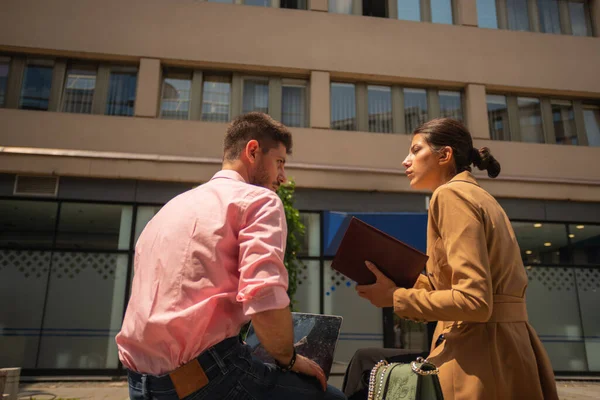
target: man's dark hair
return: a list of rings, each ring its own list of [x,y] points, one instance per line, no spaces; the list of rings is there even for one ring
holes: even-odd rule
[[[233,161],[239,159],[241,153],[250,140],[257,140],[263,152],[266,153],[271,149],[277,147],[280,143],[285,146],[287,155],[292,153],[292,135],[288,128],[268,115],[260,112],[251,112],[237,117],[232,121],[227,130],[224,142],[224,158],[228,161]]]

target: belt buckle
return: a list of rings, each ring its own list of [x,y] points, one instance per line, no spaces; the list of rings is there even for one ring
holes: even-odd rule
[[[169,374],[171,380],[179,398],[182,399],[199,390],[208,384],[209,380],[197,358],[193,360],[181,366]]]

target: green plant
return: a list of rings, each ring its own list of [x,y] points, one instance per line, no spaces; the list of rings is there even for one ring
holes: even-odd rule
[[[302,222],[299,211],[294,207],[295,181],[291,178],[287,183],[280,186],[277,193],[283,203],[286,219],[288,232],[287,237],[286,251],[284,258],[284,263],[289,275],[288,295],[290,298],[292,310],[295,310],[295,305],[294,296],[297,290],[298,272],[304,265],[297,257],[301,249],[302,243],[301,241],[305,234],[305,226]]]

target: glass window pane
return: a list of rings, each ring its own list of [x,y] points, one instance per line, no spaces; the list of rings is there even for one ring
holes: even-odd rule
[[[9,63],[10,63],[9,59],[0,58],[0,107],[3,107],[5,103],[5,99],[8,76],[9,68]]]
[[[254,6],[269,7],[271,6],[271,1],[269,0],[243,0],[243,3],[246,5]]]
[[[257,111],[265,113],[268,113],[268,104],[269,98],[268,94],[269,90],[268,80],[259,80],[245,79],[243,87],[243,113],[249,113],[247,112]]]
[[[398,19],[403,20],[417,21],[421,21],[420,0],[397,0],[398,14]]]
[[[508,29],[518,31],[530,31],[529,17],[529,13],[528,8],[527,1],[523,0],[507,0]]]
[[[573,107],[571,101],[552,101],[552,112],[555,135],[557,144],[566,144],[577,145],[577,135],[575,123]]]
[[[541,32],[559,34],[561,33],[560,20],[560,14],[559,9],[558,0],[538,0],[538,9],[540,22],[540,26]]]
[[[593,36],[590,28],[590,19],[586,7],[585,3],[580,1],[570,1],[568,5],[569,5],[569,12],[572,31],[573,35],[578,36]]]
[[[96,67],[91,66],[87,67],[83,66],[70,66],[67,71],[63,94],[62,107],[62,112],[84,113],[88,114],[92,112],[92,103],[95,90],[96,77],[97,71]]]
[[[431,0],[431,4],[432,22],[435,23],[449,24],[453,24],[452,7],[452,0]]]
[[[280,3],[280,8],[295,9],[299,9],[306,10],[307,8],[307,1],[305,0],[281,0]]]
[[[60,248],[73,249],[90,249],[123,250],[129,249],[132,224],[132,206],[101,204],[75,203],[62,203],[60,211],[60,217],[57,236],[56,246]]]
[[[368,110],[369,132],[388,133],[392,132],[392,110],[391,87],[385,86],[376,86],[370,85],[368,88]]]
[[[357,130],[356,119],[356,109],[355,86],[354,84],[339,83],[331,83],[331,128],[335,130]]]
[[[352,14],[353,0],[328,0],[328,9],[329,13],[346,14]]]
[[[109,90],[106,109],[106,115],[133,116],[134,112],[135,100],[137,81],[137,71],[113,71],[110,73]]]
[[[321,274],[320,261],[316,260],[300,260],[304,265],[299,268],[297,279],[297,289],[294,297],[295,307],[295,311],[299,312],[320,314],[321,283]]]
[[[525,265],[544,264],[542,265],[561,264],[571,264],[571,255],[568,246],[567,232],[565,224],[558,224],[535,222],[512,222],[512,226],[514,231],[520,248],[523,261]]]
[[[461,92],[447,91],[439,91],[440,111],[440,117],[446,117],[455,119],[459,121],[463,121],[462,99]]]
[[[477,0],[477,4],[476,4],[478,16],[478,26],[481,28],[486,28],[497,29],[498,27],[497,15],[496,6],[496,0]]]
[[[316,213],[300,213],[301,220],[305,227],[305,235],[300,239],[301,245],[299,256],[306,257],[306,256],[313,257],[318,257],[320,254],[321,232],[320,219],[320,214]]]
[[[74,252],[53,252],[52,263],[39,356],[38,368],[54,368],[101,369],[118,367],[118,355],[114,337],[120,330],[123,313],[125,292],[129,254]]]
[[[538,98],[531,98],[519,97],[518,101],[521,141],[533,143],[544,143],[544,135],[541,115],[540,102]]]
[[[298,85],[284,84],[282,88],[282,123],[287,126],[294,127],[305,127],[307,124],[307,117],[306,113],[307,107],[307,89],[305,85]]]
[[[192,83],[191,79],[166,77],[163,82],[161,106],[161,110],[160,117],[166,119],[170,119],[185,120],[189,119],[191,88]]]
[[[158,212],[163,206],[139,206],[137,209],[134,246],[138,240],[140,235],[147,224]]]
[[[600,304],[600,268],[575,268],[580,308],[580,313],[582,321],[588,366],[589,371],[600,372],[600,342],[598,339],[600,336],[600,318],[598,318],[598,304]]]
[[[591,264],[600,265],[600,225],[578,224],[569,225],[569,237],[572,245],[573,255],[573,263],[579,265],[586,265]]]
[[[204,79],[203,88],[202,121],[221,122],[228,122],[230,118],[231,88],[230,78],[221,76],[208,76]]]
[[[56,222],[57,211],[58,207],[55,202],[37,201],[9,200],[0,200],[0,247],[21,248],[48,248],[52,247]]]
[[[600,146],[600,107],[590,107],[584,109],[584,118],[586,133],[588,141],[588,146]]]
[[[222,3],[229,4],[233,4],[234,2],[234,0],[206,0],[209,2]]]
[[[47,110],[49,101],[52,80],[53,68],[52,66],[42,65],[36,65],[34,62],[26,66],[24,73],[19,106],[20,109],[35,110]]]
[[[406,88],[403,90],[404,96],[404,108],[406,129],[406,133],[410,133],[415,132],[416,128],[428,120],[428,109],[427,94],[425,89],[414,89]]]
[[[486,95],[490,134],[493,140],[509,140],[510,136],[507,104],[505,96],[497,95]]]

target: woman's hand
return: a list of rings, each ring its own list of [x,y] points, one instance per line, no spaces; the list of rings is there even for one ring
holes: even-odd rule
[[[357,285],[356,290],[359,296],[367,299],[374,305],[381,308],[386,307],[393,307],[393,294],[398,288],[393,281],[386,277],[374,264],[369,261],[365,261],[366,265],[376,278],[376,283],[369,285]]]

